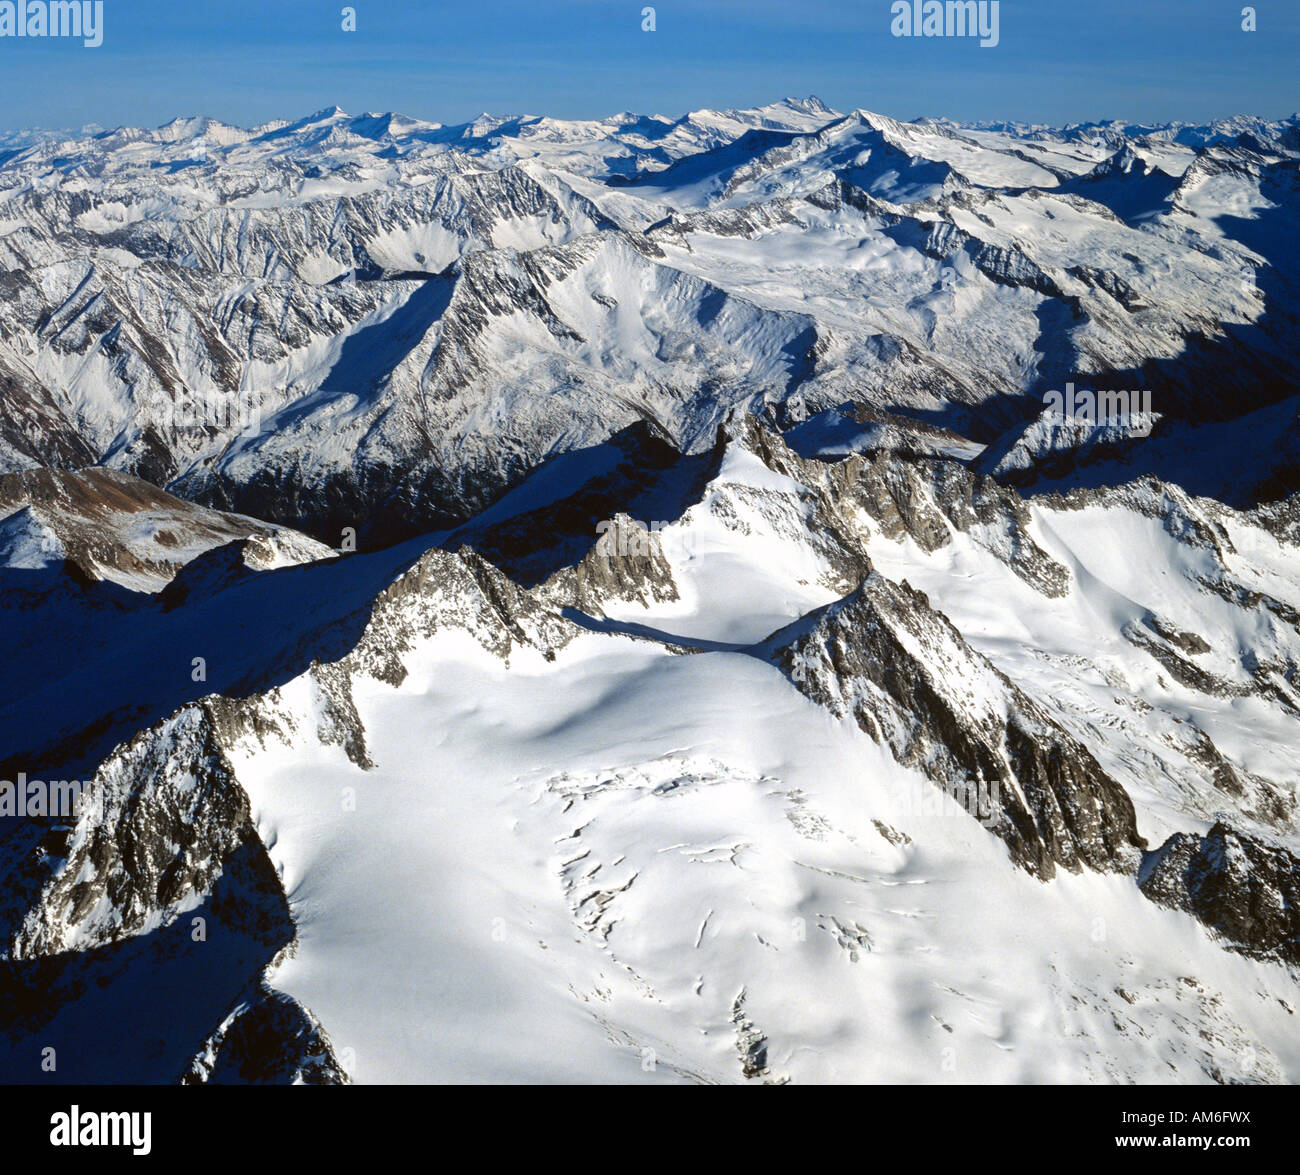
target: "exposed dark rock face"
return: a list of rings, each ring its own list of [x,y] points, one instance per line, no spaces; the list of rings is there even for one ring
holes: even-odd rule
[[[1123,636],[1133,644],[1149,653],[1178,682],[1207,695],[1219,697],[1241,697],[1252,693],[1250,686],[1227,681],[1203,669],[1192,661],[1187,653],[1192,651],[1186,644],[1147,625],[1132,624],[1123,629]]]
[[[560,572],[546,584],[546,598],[557,599],[562,593],[571,595],[574,605],[589,613],[602,614],[605,605],[614,600],[638,600],[644,603],[677,600],[678,592],[670,565],[663,551],[659,532],[650,524],[618,512],[613,518],[599,522],[600,536],[576,567]]]
[[[118,748],[99,768],[61,854],[45,857],[48,873],[38,905],[28,913],[12,942],[13,956],[20,958],[115,942],[172,921],[187,904],[212,892],[218,878],[230,871],[243,898],[224,903],[230,927],[276,946],[293,938],[284,894],[250,819],[247,798],[220,746],[208,711],[202,704],[190,706]]]
[[[1204,731],[1194,727],[1190,729],[1192,740],[1186,751],[1189,760],[1207,769],[1213,786],[1220,792],[1237,800],[1243,813],[1251,818],[1280,829],[1289,828],[1297,812],[1297,796],[1293,790],[1251,772],[1227,758]]]
[[[887,450],[877,454],[857,454],[832,463],[802,457],[787,446],[781,436],[748,415],[731,423],[728,431],[770,467],[814,489],[821,497],[816,532],[856,536],[846,544],[863,549],[868,537],[862,532],[861,517],[869,518],[884,538],[895,540],[908,535],[927,553],[951,543],[954,532],[964,533],[1007,563],[1020,578],[1048,597],[1059,597],[1069,592],[1070,573],[1041,549],[1029,532],[1030,509],[1015,491],[999,485],[991,478],[974,474],[956,461],[898,456]]]
[[[516,646],[534,647],[551,656],[579,631],[533,594],[526,591],[467,546],[454,553],[432,549],[376,599],[365,632],[345,661],[349,669],[397,685],[407,676],[400,656],[417,642],[447,628],[468,631],[487,650],[505,659]]]
[[[1175,834],[1145,859],[1139,878],[1142,891],[1154,901],[1192,914],[1239,952],[1250,956],[1300,966],[1300,860],[1283,848],[1272,845],[1218,822],[1202,837],[1184,833]]]
[[[930,460],[911,466],[881,458],[862,471],[854,497],[879,524],[888,538],[909,534],[927,551],[950,542],[949,528],[962,532],[1003,559],[1019,577],[1047,597],[1065,596],[1071,584],[1068,570],[1042,551],[1029,532],[1030,511],[1020,497],[997,485],[992,479],[974,475],[956,463]]]
[[[196,1055],[192,1072],[225,1081],[231,1072],[325,1082],[345,1080],[327,1043],[307,1011],[267,991],[258,1005],[233,1013],[201,1050],[200,1044],[239,990],[248,988],[281,951],[292,946],[295,932],[285,892],[249,815],[248,801],[220,744],[219,724],[207,704],[198,702],[134,737],[106,758],[69,819],[50,819],[26,856],[9,862],[6,891],[27,895],[27,913],[6,927],[6,946],[0,962],[0,1073],[21,1074],[21,1059],[41,1041],[63,1056],[60,1080],[165,1081],[179,1073],[178,1049]],[[85,1021],[102,1025],[90,1038]]]
[[[182,1075],[180,1084],[337,1085],[350,1083],[350,1078],[340,1063],[328,1035],[311,1012],[289,996],[262,986],[240,1003],[212,1035]]]
[[[1153,616],[1148,621],[1149,627],[1184,652],[1193,655],[1200,655],[1210,651],[1211,647],[1200,635],[1179,630],[1159,616]]]
[[[776,662],[806,695],[840,715],[850,716],[875,740],[886,744],[900,763],[920,769],[936,784],[947,787],[952,779],[981,781],[996,789],[996,810],[986,826],[1006,841],[1015,861],[1039,877],[1051,877],[1057,865],[1070,869],[1124,870],[1133,866],[1136,850],[1146,846],[1137,832],[1134,808],[1124,788],[1104,772],[1091,753],[985,658],[971,649],[945,616],[931,608],[924,594],[873,573],[856,592],[774,634],[758,651]]]

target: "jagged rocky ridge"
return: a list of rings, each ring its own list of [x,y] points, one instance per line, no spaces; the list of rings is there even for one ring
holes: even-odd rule
[[[1218,823],[1204,841],[1180,832],[1136,866],[1143,841],[1126,787],[1095,755],[1096,743],[1075,733],[1056,705],[1031,698],[968,640],[923,593],[872,568],[874,545],[908,543],[931,555],[963,543],[997,561],[1014,582],[1050,602],[1076,591],[1076,574],[1039,544],[1039,516],[1012,491],[943,457],[900,457],[887,447],[829,462],[798,455],[769,427],[743,416],[723,429],[708,452],[682,456],[660,435],[636,429],[613,442],[597,470],[554,477],[563,496],[528,485],[476,523],[415,556],[362,608],[305,628],[284,664],[301,666],[291,681],[265,668],[241,674],[218,695],[191,702],[116,747],[94,774],[108,799],[104,819],[36,830],[26,845],[8,841],[8,1031],[19,1039],[48,1022],[34,1007],[36,990],[55,991],[73,1016],[94,976],[110,976],[108,990],[162,965],[183,965],[193,917],[209,918],[218,941],[191,945],[221,951],[223,985],[208,1004],[212,1020],[192,1028],[191,1052],[172,1069],[185,1080],[332,1081],[347,1077],[313,1012],[264,987],[263,969],[293,946],[294,931],[282,889],[254,827],[230,756],[237,747],[338,745],[360,770],[381,769],[354,696],[361,681],[400,688],[422,643],[442,632],[467,632],[486,652],[507,661],[524,649],[552,659],[585,633],[617,628],[627,609],[669,606],[683,599],[682,565],[670,556],[673,530],[709,517],[753,541],[763,529],[814,551],[826,591],[839,596],[753,648],[753,655],[776,663],[810,699],[853,722],[900,761],[946,790],[954,778],[996,781],[996,807],[983,822],[1027,871],[1048,879],[1057,867],[1132,873],[1148,897],[1192,914],[1250,956],[1294,962],[1288,921],[1295,857],[1241,829]],[[1080,493],[1054,510],[1123,509],[1154,518],[1180,541],[1231,565],[1230,511],[1161,488],[1149,493]],[[249,541],[197,557],[155,604],[171,612],[237,598],[287,573],[245,558]],[[1295,803],[1228,759],[1202,731],[1193,748],[1243,815],[1290,827]],[[1204,638],[1156,615],[1134,643],[1167,670],[1173,655],[1192,661],[1211,651]],[[357,557],[288,570],[294,575],[343,576]],[[647,532],[642,524],[660,513],[677,515],[665,531]],[[1284,604],[1241,601],[1266,616],[1286,616]],[[769,481],[740,478],[737,461],[752,461]],[[1276,686],[1258,695],[1289,711],[1288,694]],[[666,643],[671,652],[697,651],[685,638]],[[106,731],[131,718],[97,716]]]
[[[1134,850],[1142,847],[1130,798],[1087,751],[987,660],[973,651],[947,619],[932,609],[923,593],[872,573],[853,594],[772,637],[764,651],[814,700],[854,719],[875,741],[886,743],[902,764],[920,767],[936,784],[955,779],[974,789],[989,787],[992,805],[987,827],[1008,842],[1013,858],[1037,875],[1050,878],[1057,864],[1068,868],[1125,869],[1134,866]]]
[[[1191,913],[1233,945],[1251,955],[1281,961],[1293,966],[1300,962],[1300,859],[1285,849],[1217,823],[1201,838],[1185,833],[1175,834],[1142,864],[1141,889],[1155,901]]]
[[[350,1079],[336,1057],[328,1036],[314,1016],[290,997],[263,987],[244,1001],[222,1022],[181,1077],[181,1084],[243,1084],[252,1085],[285,1084],[330,1085],[348,1084]]]
[[[26,839],[8,838],[3,995],[6,1069],[12,1078],[25,1072],[23,1038],[43,1040],[54,1053],[58,1080],[157,1081],[169,1062],[179,1071],[205,1016],[222,1015],[273,958],[293,946],[295,931],[284,891],[250,818],[247,798],[218,742],[209,706],[190,706],[114,750],[81,792],[71,817],[57,813],[35,822]],[[312,1068],[327,1078],[338,1070],[327,1038],[317,1032],[311,1039]],[[281,1023],[310,1015],[280,996],[272,1004]],[[258,1059],[259,1050],[236,1045],[228,1051]]]

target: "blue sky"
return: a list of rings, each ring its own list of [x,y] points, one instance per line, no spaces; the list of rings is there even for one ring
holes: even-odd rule
[[[836,108],[864,107],[906,119],[926,114],[965,119],[1007,118],[1055,123],[1109,117],[1146,121],[1199,120],[1245,111],[1275,118],[1300,108],[1300,2],[1264,0],[1256,4],[1258,32],[1242,32],[1241,2],[1219,0],[1000,0],[1000,45],[986,49],[969,40],[893,38],[889,0],[660,0],[653,34],[641,31],[643,0],[355,0],[357,32],[341,31],[343,3],[327,0],[104,0],[104,44],[92,50],[75,41],[0,38],[0,127],[158,124],[176,115],[205,114],[246,125],[277,117],[296,117],[336,104],[353,113],[393,110],[443,122],[462,121],[482,111],[592,117],[627,110],[676,114],[706,106],[740,106],[814,93]]]

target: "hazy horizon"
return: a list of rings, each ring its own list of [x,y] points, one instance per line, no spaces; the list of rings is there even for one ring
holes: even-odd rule
[[[336,103],[329,103],[315,110],[278,115],[255,122],[232,122],[201,111],[181,111],[155,122],[118,123],[108,124],[92,120],[80,126],[29,126],[2,129],[0,134],[66,134],[72,136],[108,133],[122,129],[160,129],[174,122],[205,119],[246,130],[273,124],[291,125],[304,122],[333,108],[350,118],[396,115],[446,127],[466,125],[481,117],[508,119],[558,117],[542,110],[482,110],[468,117],[453,120],[402,109],[347,109]],[[1101,125],[1115,123],[1132,126],[1161,126],[1175,124],[1202,125],[1244,117],[1276,122],[1300,116],[1300,109],[1280,112],[1252,110],[1232,110],[1198,119],[1176,118],[1165,120],[1136,119],[1119,114],[1094,119],[1054,122],[1038,119],[993,118],[965,120],[931,112],[906,116],[860,103],[841,106],[826,102],[828,107],[840,114],[863,110],[908,122],[929,117],[963,125],[1004,123],[1058,129],[1079,125]],[[800,101],[812,98],[825,102],[819,94],[785,95],[775,99],[757,100],[741,105],[703,107],[677,111],[663,109],[615,110],[562,121],[600,121],[626,113],[650,117],[681,118],[700,111],[754,110],[792,99]]]
[[[286,0],[271,17],[250,0],[198,7],[153,5],[140,0],[103,0],[100,46],[69,38],[0,37],[6,98],[0,130],[162,125],[176,116],[205,116],[243,127],[339,105],[348,112],[393,111],[446,124],[465,123],[482,112],[593,120],[621,111],[670,114],[767,104],[780,96],[816,94],[836,110],[866,108],[904,120],[930,115],[961,122],[1006,121],[1052,125],[1113,120],[1144,123],[1201,122],[1242,113],[1281,118],[1300,107],[1294,82],[1300,51],[1300,9],[1258,5],[1257,31],[1242,31],[1241,5],[1205,0],[1101,0],[1084,10],[1020,0],[1000,0],[997,45],[983,46],[973,38],[893,36],[890,0],[854,3],[698,0],[688,6],[654,4],[654,32],[643,31],[645,4],[620,0],[484,0],[471,8],[446,9],[404,0],[382,6],[354,3],[356,31],[343,31],[345,5]]]

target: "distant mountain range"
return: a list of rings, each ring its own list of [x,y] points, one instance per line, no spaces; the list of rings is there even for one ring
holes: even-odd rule
[[[0,469],[100,464],[136,474],[200,502],[294,524],[333,544],[347,525],[382,543],[466,520],[550,455],[591,444],[639,420],[652,421],[687,450],[706,445],[731,410],[815,413],[861,405],[930,420],[984,443],[1031,422],[1054,386],[1144,387],[1161,417],[1188,422],[1239,415],[1292,395],[1297,373],[1294,246],[1296,122],[1241,118],[1200,127],[969,128],[929,120],[909,124],[861,111],[842,116],[813,98],[747,111],[697,112],[675,120],[626,114],[597,122],[487,117],[449,128],[392,114],[351,117],[338,110],[246,130],[200,118],[1,148]],[[261,427],[254,436],[219,406],[222,394],[253,404]]]

